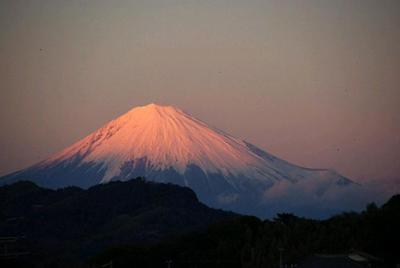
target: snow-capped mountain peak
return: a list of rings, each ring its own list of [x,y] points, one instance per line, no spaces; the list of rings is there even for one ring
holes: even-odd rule
[[[205,173],[221,173],[227,176],[231,173],[237,175],[241,173],[247,173],[253,169],[262,169],[265,160],[250,151],[244,142],[240,140],[209,127],[203,122],[185,113],[180,109],[170,106],[162,106],[153,104],[132,109],[132,110],[107,124],[103,127],[70,147],[44,161],[41,165],[50,165],[80,156],[82,163],[101,163],[107,171],[101,181],[106,182],[119,175],[121,166],[126,162],[146,158],[148,167],[159,169],[173,168],[179,173],[183,175],[189,165],[196,165]]]
[[[55,188],[71,185],[86,187],[99,183],[104,183],[114,180],[125,180],[140,176],[144,176],[151,180],[180,184],[192,188],[203,202],[213,206],[227,208],[247,213],[250,207],[262,203],[268,189],[274,189],[273,185],[304,185],[299,183],[306,180],[314,183],[313,195],[321,195],[333,187],[342,187],[352,184],[351,181],[331,170],[311,169],[294,165],[276,157],[255,146],[212,127],[198,119],[173,106],[163,106],[154,104],[135,108],[115,119],[76,143],[31,167],[2,178],[3,183],[11,182],[22,179],[30,179],[44,186]]]

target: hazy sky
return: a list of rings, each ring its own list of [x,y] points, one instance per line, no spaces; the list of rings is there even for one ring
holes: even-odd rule
[[[178,106],[214,126],[257,145],[276,155],[294,163],[311,167],[333,168],[355,180],[399,178],[400,164],[400,1],[369,0],[261,1],[209,1],[205,0],[191,1],[109,1],[37,0],[33,1],[1,0],[0,5],[0,124],[0,174],[4,174],[34,163],[67,146],[133,107],[153,102]]]

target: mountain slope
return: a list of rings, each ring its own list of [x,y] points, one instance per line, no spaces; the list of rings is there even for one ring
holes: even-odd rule
[[[2,184],[24,179],[32,180],[40,185],[55,188],[73,185],[86,188],[96,184],[117,180],[125,180],[138,176],[144,176],[154,181],[174,183],[192,188],[203,202],[212,206],[231,209],[243,213],[255,213],[260,216],[266,215],[264,201],[266,192],[274,186],[283,182],[293,185],[306,181],[318,182],[319,185],[313,194],[322,195],[330,189],[355,186],[350,180],[330,170],[310,169],[296,166],[267,153],[257,147],[214,128],[174,107],[151,104],[146,106],[134,108],[66,149],[33,166],[2,178]]]

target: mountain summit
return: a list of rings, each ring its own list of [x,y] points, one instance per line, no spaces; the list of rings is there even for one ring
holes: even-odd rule
[[[96,184],[142,176],[154,181],[174,183],[192,188],[203,202],[214,207],[229,209],[246,214],[268,215],[274,211],[268,200],[281,194],[287,188],[302,191],[306,188],[317,200],[333,189],[340,189],[355,186],[351,181],[331,170],[303,168],[284,161],[244,141],[231,136],[174,107],[150,104],[145,106],[134,108],[64,150],[33,166],[6,176],[0,180],[1,184],[9,183],[24,179],[31,180],[43,186],[57,188],[72,185],[86,188]],[[304,181],[308,186],[304,187]]]

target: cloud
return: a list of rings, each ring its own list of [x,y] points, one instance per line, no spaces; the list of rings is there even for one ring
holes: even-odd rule
[[[377,181],[371,182],[367,182],[361,185],[356,184],[342,185],[338,184],[333,180],[320,180],[310,178],[294,183],[287,181],[279,181],[269,188],[264,192],[263,201],[264,205],[270,208],[270,215],[283,212],[294,213],[300,216],[323,218],[345,211],[359,211],[365,208],[368,203],[374,202],[379,205],[385,202],[392,195],[398,192],[398,183],[392,181],[388,182]]]

